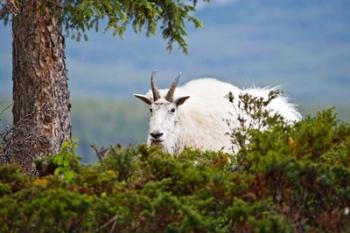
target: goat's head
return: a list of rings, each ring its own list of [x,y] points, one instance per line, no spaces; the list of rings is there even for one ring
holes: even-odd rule
[[[155,82],[154,76],[156,72],[153,72],[151,76],[151,84],[152,96],[146,95],[134,94],[134,96],[138,98],[150,106],[150,112],[149,133],[147,141],[148,144],[161,146],[164,150],[172,154],[176,152],[176,142],[178,137],[181,136],[176,125],[177,125],[178,121],[178,107],[184,103],[190,96],[183,96],[175,98],[174,97],[175,90],[180,77],[180,73],[176,78],[171,85],[167,92],[162,96]]]

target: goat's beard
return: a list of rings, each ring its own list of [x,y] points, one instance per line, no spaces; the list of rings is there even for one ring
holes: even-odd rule
[[[151,141],[150,145],[159,147],[164,148],[163,142],[161,141],[151,140]]]
[[[164,152],[171,154],[175,154],[175,143],[170,143],[169,140],[165,140],[161,141],[152,140],[151,138],[148,138],[147,143],[149,145],[161,148]]]

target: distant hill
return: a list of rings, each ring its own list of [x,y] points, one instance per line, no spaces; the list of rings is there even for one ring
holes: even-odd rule
[[[77,99],[72,101],[73,129],[73,138],[79,139],[79,154],[84,155],[83,162],[92,162],[96,160],[95,154],[89,145],[106,146],[114,144],[120,144],[124,145],[145,143],[148,131],[148,122],[149,114],[147,106],[137,100],[129,101],[109,101],[94,99]],[[10,123],[11,114],[11,108],[9,107],[9,100],[0,100],[0,132],[4,127]],[[350,106],[345,105],[336,109],[339,119],[346,121],[350,123]],[[323,106],[308,106],[304,105],[299,107],[304,116],[308,114],[314,114],[318,111],[322,110]],[[7,107],[6,111],[2,111]]]

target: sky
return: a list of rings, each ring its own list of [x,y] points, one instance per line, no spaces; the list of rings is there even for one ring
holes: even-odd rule
[[[183,73],[181,83],[200,77],[212,77],[229,82],[242,88],[254,86],[279,86],[296,104],[339,105],[347,105],[350,97],[350,0],[212,0],[209,4],[201,3],[195,15],[202,20],[204,27],[198,30],[189,25],[187,41],[189,46],[189,55],[184,55],[176,46],[171,53],[166,51],[166,43],[159,34],[149,38],[142,34],[135,34],[132,30],[128,30],[123,39],[113,37],[111,33],[89,32],[87,42],[76,42],[68,38],[66,40],[66,55],[71,97],[76,98],[92,98],[123,99],[132,98],[132,93],[141,93],[149,90],[149,76],[153,70],[158,70],[157,79],[160,87],[167,87],[179,71]],[[0,97],[10,96],[12,88],[11,79],[11,28],[0,25]]]

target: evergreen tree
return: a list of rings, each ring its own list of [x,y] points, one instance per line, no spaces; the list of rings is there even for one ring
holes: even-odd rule
[[[11,141],[5,151],[7,160],[19,162],[28,173],[35,173],[33,166],[33,159],[38,156],[44,156],[58,152],[63,142],[71,137],[71,122],[70,105],[64,49],[64,35],[72,37],[79,41],[82,37],[86,39],[86,31],[92,29],[99,30],[99,26],[103,25],[104,29],[112,31],[115,36],[122,36],[130,23],[136,33],[145,31],[148,36],[155,34],[159,27],[163,37],[167,42],[167,49],[171,50],[174,43],[178,44],[183,52],[187,53],[187,45],[184,39],[186,35],[185,23],[190,20],[196,28],[200,26],[200,21],[191,15],[195,8],[196,0],[183,1],[177,0],[51,0],[0,0],[0,18],[6,23],[11,21],[13,34],[13,107],[14,130]]]

